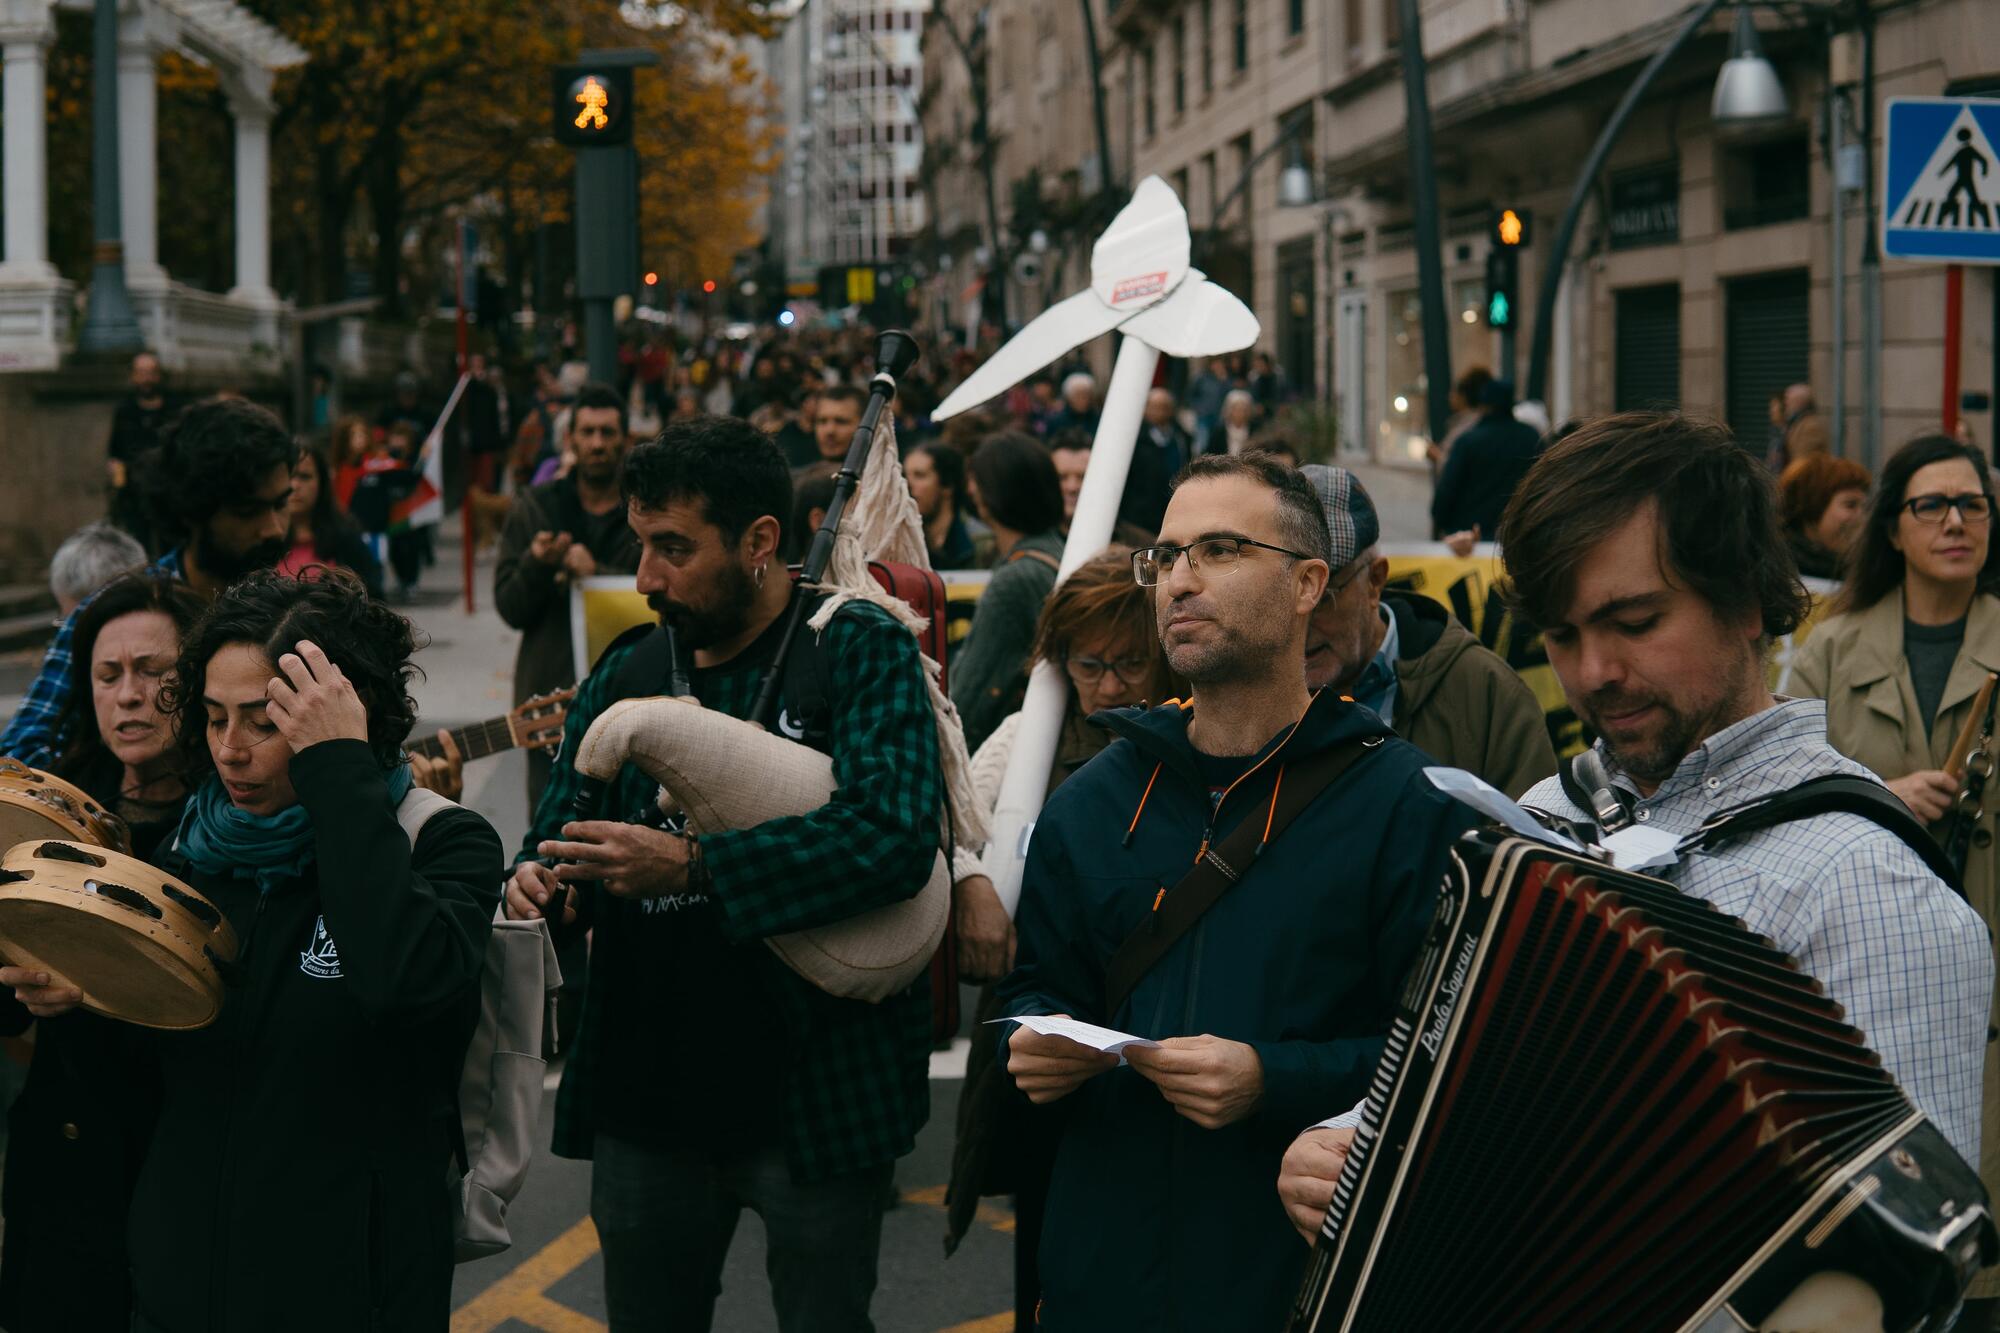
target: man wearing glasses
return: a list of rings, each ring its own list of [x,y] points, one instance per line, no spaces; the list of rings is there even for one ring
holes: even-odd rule
[[[1278,1328],[1306,1257],[1268,1194],[1286,1143],[1330,1106],[1351,1105],[1370,1078],[1406,970],[1426,933],[1448,845],[1472,820],[1422,778],[1426,758],[1368,710],[1330,690],[1310,691],[1303,670],[1308,622],[1327,588],[1329,541],[1324,511],[1309,482],[1267,458],[1223,455],[1197,458],[1178,479],[1156,545],[1133,554],[1134,577],[1150,589],[1168,665],[1194,688],[1192,703],[1103,715],[1118,740],[1053,793],[1032,836],[1018,914],[1018,966],[1001,988],[1007,1015],[1067,1015],[1149,1040],[1118,1055],[1014,1025],[1000,1055],[1017,1089],[1058,1116],[1062,1131],[1041,1248],[1044,1330]],[[1261,843],[1231,868],[1232,884],[1190,923],[1165,907],[1199,859],[1234,857],[1233,844],[1262,830]],[[1106,985],[1123,942],[1166,928],[1171,942],[1117,996]],[[1288,824],[1278,814],[1304,800]]]
[[[1510,666],[1428,596],[1385,594],[1390,566],[1379,550],[1380,526],[1372,501],[1356,476],[1342,468],[1310,463],[1299,470],[1318,494],[1329,529],[1333,575],[1308,624],[1305,661],[1307,685],[1315,690],[1332,686],[1373,710],[1401,736],[1444,765],[1466,769],[1515,798],[1556,771],[1556,758],[1543,712],[1531,689]]]

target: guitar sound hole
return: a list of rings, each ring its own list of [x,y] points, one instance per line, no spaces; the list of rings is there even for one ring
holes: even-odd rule
[[[44,842],[36,851],[37,857],[103,868],[107,863],[104,859],[74,845],[61,842]]]
[[[160,886],[165,896],[202,922],[212,928],[221,923],[222,915],[212,904],[181,891],[169,884]]]
[[[86,891],[108,899],[120,906],[155,920],[163,919],[163,912],[160,907],[135,890],[118,884],[87,879],[85,885]]]

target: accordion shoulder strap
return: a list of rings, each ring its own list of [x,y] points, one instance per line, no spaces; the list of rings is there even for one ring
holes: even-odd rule
[[[1719,813],[1682,841],[1680,851],[1707,850],[1726,841],[1786,823],[1827,813],[1844,812],[1867,818],[1902,840],[1938,878],[1963,897],[1961,878],[1939,843],[1894,794],[1876,780],[1848,774],[1829,774]]]
[[[1380,745],[1384,737],[1372,736],[1339,742],[1287,768],[1278,790],[1268,826],[1254,814],[1244,817],[1227,836],[1205,850],[1192,869],[1156,900],[1155,907],[1109,959],[1105,971],[1105,1021],[1111,1021],[1136,985],[1201,916],[1247,873],[1267,842],[1280,836],[1288,823],[1362,757]]]

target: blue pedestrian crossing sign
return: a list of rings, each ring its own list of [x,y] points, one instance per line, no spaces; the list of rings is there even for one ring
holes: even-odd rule
[[[2000,100],[1972,98],[1896,98],[1888,101],[1883,226],[1883,253],[1894,258],[2000,265],[2000,114]]]

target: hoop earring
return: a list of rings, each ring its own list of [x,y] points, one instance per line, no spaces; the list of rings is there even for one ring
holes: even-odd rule
[[[757,587],[761,589],[764,583],[765,576],[767,565],[761,564],[755,569],[754,578]]]

